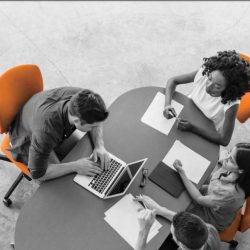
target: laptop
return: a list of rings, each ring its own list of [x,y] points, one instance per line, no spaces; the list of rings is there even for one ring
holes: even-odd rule
[[[103,199],[107,199],[124,195],[133,181],[136,177],[145,163],[147,158],[143,159],[127,164],[123,161],[110,153],[109,152],[110,160],[110,166],[109,170],[105,171],[98,175],[91,177],[77,174],[74,179],[75,182],[83,187],[95,195]]]

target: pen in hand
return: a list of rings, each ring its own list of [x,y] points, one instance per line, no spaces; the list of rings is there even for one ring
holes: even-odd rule
[[[144,209],[148,209],[148,208],[144,202],[143,201],[139,202],[141,203],[144,208]],[[142,198],[142,195],[140,193],[140,198]]]
[[[176,117],[176,115],[171,109],[170,111],[173,117]]]

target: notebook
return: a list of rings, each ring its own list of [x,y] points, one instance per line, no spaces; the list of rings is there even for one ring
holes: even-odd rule
[[[155,129],[166,135],[168,135],[172,128],[177,118],[181,112],[183,108],[183,105],[173,100],[172,100],[171,104],[174,108],[178,116],[170,119],[165,118],[163,114],[164,107],[165,103],[165,95],[159,92],[155,95],[155,96],[150,105],[149,106],[141,119],[142,122]]]
[[[185,188],[181,179],[178,173],[174,170],[162,162],[160,162],[150,175],[149,179],[164,190],[171,194],[173,196],[177,198],[179,197],[181,193],[185,190]]]

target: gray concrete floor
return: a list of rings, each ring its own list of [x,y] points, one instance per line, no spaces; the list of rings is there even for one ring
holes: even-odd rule
[[[174,75],[191,71],[196,69],[201,65],[203,57],[212,55],[218,50],[233,49],[242,52],[250,53],[250,35],[249,28],[250,18],[249,14],[250,2],[15,2],[0,2],[0,73],[17,64],[35,63],[41,68],[46,89],[62,86],[79,86],[93,89],[101,94],[108,105],[124,92],[137,87],[153,85],[158,86],[164,86],[167,79]],[[13,195],[13,208],[7,208],[0,204],[0,249],[5,250],[9,249],[9,242],[13,240],[15,222],[22,206],[30,198],[37,188],[36,184],[24,180]],[[0,193],[2,198],[9,186],[19,173],[12,165],[0,162]],[[237,123],[230,147],[240,141],[250,141],[250,121],[243,124]],[[245,250],[250,248],[250,230],[245,233],[236,235],[240,242],[238,249]],[[192,85],[179,87],[183,93],[188,93]],[[223,249],[227,249],[227,245],[223,244]]]

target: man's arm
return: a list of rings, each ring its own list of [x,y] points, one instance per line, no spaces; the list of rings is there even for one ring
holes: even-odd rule
[[[143,228],[145,229],[140,229],[137,240],[135,250],[144,250],[146,247],[147,238],[150,230],[150,227],[149,229],[147,228]]]
[[[138,219],[139,221],[140,229],[135,250],[144,250],[146,247],[146,243],[147,239],[150,229],[153,217],[151,216],[154,215],[159,215],[164,217],[172,222],[173,218],[176,213],[166,208],[159,205],[159,204],[149,197],[145,195],[140,195],[135,198],[136,202],[137,201],[143,202],[148,209],[144,210],[142,214],[140,214]]]
[[[156,215],[159,215],[164,217],[172,222],[173,216],[177,213],[172,211],[167,209],[168,208],[163,207],[160,205],[155,201],[153,199],[146,195],[139,195],[141,196],[137,196],[134,200],[140,202],[142,202],[148,209],[153,210],[154,210]]]
[[[30,173],[32,178],[42,182],[48,180],[60,177],[66,175],[70,173],[76,172],[79,174],[93,176],[97,174],[100,174],[102,170],[100,168],[97,164],[93,162],[86,158],[80,159],[79,160],[67,163],[60,163],[56,155],[53,150],[49,155],[42,155],[41,153],[37,152],[30,146],[29,155],[29,161],[28,165],[30,170]]]
[[[91,137],[93,141],[95,147],[97,148],[104,147],[103,134],[103,129],[102,125],[98,125],[100,126],[95,127],[90,131]]]
[[[164,207],[161,207],[159,211],[157,211],[157,214],[167,219],[171,222],[172,222],[173,218],[176,213],[176,212],[170,210]]]
[[[155,220],[155,210],[143,209],[139,212],[138,218],[139,228],[139,232],[136,244],[135,250],[144,250],[146,247],[147,238],[151,227]]]
[[[147,238],[150,230],[151,229],[145,226],[146,227],[141,228],[138,236],[136,245],[135,250],[144,250],[146,247]],[[161,207],[161,209],[157,211],[157,214],[164,217],[172,222],[173,218],[176,213],[176,212],[171,211],[164,207]]]
[[[110,164],[110,159],[108,153],[105,148],[104,146],[103,135],[103,129],[102,125],[100,125],[98,126],[93,128],[90,132],[91,137],[93,141],[93,143],[95,147],[93,153],[93,157],[95,162],[97,162],[99,156],[100,159],[102,169],[106,170],[109,168]]]

